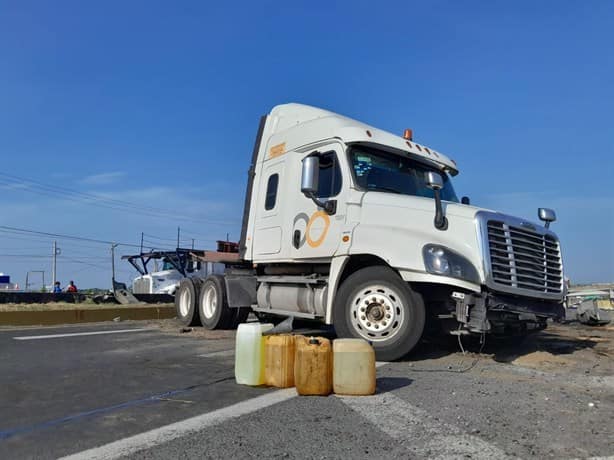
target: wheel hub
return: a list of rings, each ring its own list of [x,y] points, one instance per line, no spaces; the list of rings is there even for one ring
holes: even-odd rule
[[[187,316],[189,312],[192,300],[192,297],[190,291],[186,290],[185,290],[181,293],[179,301],[179,306],[180,312],[183,317]]]
[[[203,295],[203,310],[204,316],[208,319],[213,317],[217,308],[217,298],[215,290],[212,286],[208,286],[205,291]]]
[[[386,286],[374,286],[361,290],[354,298],[352,304],[351,317],[352,323],[356,331],[360,335],[366,339],[372,341],[388,340],[398,332],[404,320],[404,312],[400,295],[392,289]]]
[[[384,309],[382,305],[378,303],[373,303],[375,304],[369,304],[369,305],[366,310],[366,316],[372,321],[379,321],[383,318],[384,314]]]

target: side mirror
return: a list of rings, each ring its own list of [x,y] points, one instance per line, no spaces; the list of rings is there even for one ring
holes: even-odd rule
[[[554,210],[547,208],[539,208],[538,211],[538,215],[539,219],[545,222],[545,228],[549,228],[550,223],[556,221],[556,214]]]
[[[427,171],[425,174],[425,180],[427,187],[433,190],[434,194],[436,213],[435,211],[434,226],[439,230],[447,230],[448,226],[448,221],[444,214],[440,192],[444,185],[442,175],[435,171]]]
[[[461,199],[461,203],[464,205],[470,205],[470,198],[466,196],[463,196]]]
[[[317,194],[319,186],[319,176],[320,160],[318,151],[313,153],[302,160],[301,192],[307,197],[311,199],[316,205],[324,209],[327,214],[332,215],[336,213],[337,200],[329,200],[324,202],[317,198]]]
[[[318,192],[319,178],[319,157],[316,155],[312,155],[303,159],[302,166],[301,188],[301,192],[308,197]]]
[[[438,173],[434,171],[429,171],[427,172],[426,173],[426,184],[430,189],[437,190],[441,190],[443,187],[443,181],[442,176]]]

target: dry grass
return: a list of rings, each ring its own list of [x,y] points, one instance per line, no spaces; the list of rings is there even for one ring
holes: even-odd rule
[[[124,305],[108,303],[109,304],[81,303],[51,302],[52,303],[39,304],[0,304],[0,312],[17,312],[22,311],[26,312],[31,311],[54,311],[77,310],[102,310],[112,308],[122,308]],[[173,306],[173,304],[133,304],[125,307],[148,307],[153,308]]]

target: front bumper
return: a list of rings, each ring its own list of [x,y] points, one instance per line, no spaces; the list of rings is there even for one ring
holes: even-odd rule
[[[565,317],[564,303],[559,302],[500,295],[486,292],[469,294],[455,292],[452,296],[456,302],[456,318],[468,331],[477,333],[492,332],[503,332],[511,325],[525,324],[529,323],[545,325],[547,319],[559,320]]]

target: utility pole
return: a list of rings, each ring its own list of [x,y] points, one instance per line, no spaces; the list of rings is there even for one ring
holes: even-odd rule
[[[180,228],[178,225],[177,234],[177,246],[175,247],[179,248],[180,246]]]
[[[61,254],[61,250],[57,247],[57,241],[54,240],[53,245],[53,257],[52,278],[52,282],[53,286],[55,286],[57,275],[57,255]]]
[[[194,250],[194,246],[195,240],[196,239],[192,238],[192,250]]]
[[[143,233],[142,231],[141,236],[140,253],[143,253],[143,245],[144,235],[144,231]]]
[[[111,247],[111,253],[112,271],[112,275],[113,289],[115,289],[115,247],[119,246],[117,245],[119,244],[112,244]]]

